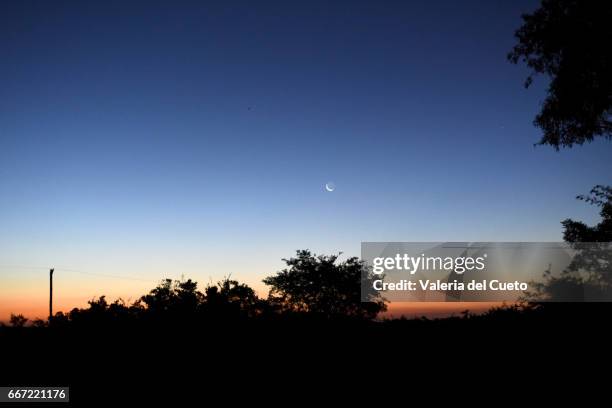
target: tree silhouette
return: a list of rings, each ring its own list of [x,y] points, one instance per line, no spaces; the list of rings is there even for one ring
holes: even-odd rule
[[[177,280],[165,279],[155,288],[151,290],[148,294],[141,297],[138,305],[143,305],[150,314],[158,314],[169,313],[176,314],[193,313],[197,310],[198,306],[202,301],[204,296],[201,292],[197,290],[197,283],[190,279],[181,281]]]
[[[526,294],[526,299],[531,301],[548,300],[559,301],[612,300],[612,247],[610,243],[612,239],[612,187],[598,185],[593,188],[589,195],[581,195],[576,198],[601,207],[600,214],[602,219],[596,226],[589,226],[581,222],[568,219],[562,221],[564,229],[564,239],[575,251],[575,255],[566,270],[559,276],[553,276],[550,271],[545,271],[542,282],[532,282],[533,291]]]
[[[612,187],[609,186],[597,185],[591,191],[589,195],[581,195],[576,198],[582,200],[588,203],[601,207],[600,214],[602,221],[591,228],[582,222],[567,219],[561,222],[564,228],[564,240],[568,242],[612,242]]]
[[[231,323],[243,321],[284,321],[286,317],[302,314],[329,319],[372,319],[386,309],[385,299],[367,283],[362,284],[364,278],[369,279],[370,273],[364,263],[354,256],[340,263],[337,255],[317,256],[306,250],[299,250],[295,258],[284,259],[288,267],[275,275],[263,280],[271,288],[267,299],[259,298],[254,290],[246,284],[228,278],[207,286],[201,293],[196,282],[190,279],[184,280],[165,279],[130,305],[120,298],[110,303],[104,295],[90,300],[87,308],[74,308],[69,313],[57,312],[48,323],[39,319],[35,322],[34,327],[66,328],[71,327],[87,330],[108,329],[111,333],[113,328],[140,327],[184,328],[203,329],[208,324]],[[28,319],[20,315],[12,315],[11,324],[17,327],[24,326]],[[362,303],[362,297],[368,300]]]
[[[609,45],[609,40],[612,36],[612,8],[608,2],[565,0],[543,0],[541,6],[533,14],[523,14],[524,24],[515,33],[518,43],[507,57],[513,63],[524,62],[532,71],[524,85],[529,88],[534,75],[543,74],[551,78],[547,97],[534,123],[544,131],[540,144],[548,144],[556,149],[578,145],[591,141],[596,137],[612,138],[612,49]],[[565,240],[577,251],[569,266],[560,276],[552,276],[550,271],[544,272],[544,282],[532,282],[534,290],[526,295],[526,300],[610,300],[612,285],[612,261],[608,242],[612,241],[612,187],[598,185],[593,188],[589,196],[577,196],[582,200],[601,207],[601,222],[592,228],[581,222],[568,219],[562,221]]]
[[[247,285],[239,283],[238,281],[226,278],[215,285],[209,285],[205,291],[205,302],[203,306],[209,316],[221,316],[225,318],[232,317],[253,317],[259,315],[264,302],[257,297],[254,290]]]
[[[269,297],[270,301],[280,305],[284,311],[305,312],[328,318],[339,317],[346,317],[372,319],[380,312],[386,310],[386,305],[379,293],[372,293],[368,302],[361,302],[361,281],[365,266],[362,261],[354,257],[337,264],[338,256],[313,255],[309,250],[298,250],[295,258],[283,259],[288,267],[275,275],[262,280],[265,284],[271,286]]]
[[[569,242],[578,252],[569,267],[569,272],[587,271],[586,280],[591,284],[601,287],[605,290],[612,288],[612,248],[610,242],[612,242],[612,187],[598,185],[593,188],[589,195],[577,196],[578,199],[600,207],[601,221],[594,226],[588,226],[584,223],[568,219],[563,221],[565,241]]]
[[[612,36],[612,8],[607,1],[543,0],[540,8],[533,13],[523,15],[524,24],[515,33],[518,43],[508,55],[508,59],[513,63],[524,62],[532,71],[525,83],[526,88],[531,84],[534,75],[543,74],[551,78],[547,97],[543,104],[541,111],[536,117],[534,123],[544,131],[540,144],[547,144],[557,148],[583,144],[597,137],[612,138],[612,48],[609,43]]]

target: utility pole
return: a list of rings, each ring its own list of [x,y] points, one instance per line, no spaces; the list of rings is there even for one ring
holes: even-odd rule
[[[50,286],[49,309],[49,322],[50,322],[53,316],[53,276],[54,268],[51,268],[49,278],[50,276]]]

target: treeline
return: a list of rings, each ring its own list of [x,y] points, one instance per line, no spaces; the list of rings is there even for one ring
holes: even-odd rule
[[[267,297],[262,298],[248,285],[228,278],[202,288],[192,279],[174,280],[166,279],[131,304],[121,299],[110,301],[103,295],[89,301],[87,308],[75,308],[66,313],[58,312],[49,320],[36,319],[31,322],[22,314],[12,314],[9,327],[97,329],[104,328],[191,328],[199,330],[212,325],[256,325],[260,327],[268,323],[275,325],[279,322],[303,325],[310,322],[336,324],[340,322],[366,324],[373,322],[387,309],[386,301],[379,292],[372,290],[366,294],[370,302],[361,302],[362,286],[372,288],[362,281],[366,265],[356,257],[340,262],[337,255],[316,255],[307,250],[298,250],[295,257],[284,259],[286,268],[262,281],[270,288]],[[567,321],[571,315],[582,316],[586,310],[592,316],[611,309],[607,306],[587,306],[576,304],[541,304],[538,299],[555,300],[555,293],[564,293],[578,286],[582,289],[597,278],[597,283],[609,278],[609,262],[599,262],[603,269],[594,277],[577,281],[570,271],[558,278],[546,278],[536,286],[539,292],[520,304],[495,308],[484,314],[474,315],[466,311],[459,316],[435,320],[436,325],[453,325],[459,321],[465,326],[467,322],[512,322],[518,319],[526,322],[547,315],[546,319],[561,318]],[[401,318],[396,320],[382,319],[387,325],[404,324],[409,320]],[[431,319],[412,319],[411,325],[432,324]],[[576,258],[584,264],[584,255]],[[556,296],[562,301],[567,300],[564,296]],[[593,258],[590,251],[587,259]],[[602,258],[597,252],[597,260]],[[604,217],[605,223],[610,217]]]
[[[315,255],[306,250],[299,250],[294,258],[284,259],[287,267],[273,276],[268,277],[263,281],[270,289],[267,298],[258,297],[255,291],[246,284],[227,278],[213,285],[200,289],[197,282],[190,279],[180,280],[167,279],[131,304],[119,299],[110,302],[103,295],[88,302],[88,308],[74,308],[69,313],[57,312],[49,321],[38,319],[32,322],[33,327],[44,327],[48,325],[55,327],[99,327],[111,325],[156,324],[194,324],[194,322],[223,323],[242,321],[286,319],[344,320],[367,321],[374,319],[387,308],[385,302],[378,292],[371,291],[369,302],[361,302],[361,282],[364,265],[357,257],[338,262],[338,256]],[[10,326],[23,327],[28,325],[28,319],[21,314],[11,315]]]

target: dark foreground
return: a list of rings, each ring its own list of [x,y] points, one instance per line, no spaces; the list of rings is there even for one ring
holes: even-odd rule
[[[294,316],[265,321],[254,319],[229,322],[210,322],[206,325],[171,322],[143,323],[120,326],[111,324],[104,327],[80,327],[0,328],[2,354],[1,385],[71,386],[71,404],[87,406],[97,402],[107,406],[123,406],[126,401],[142,406],[146,401],[171,402],[170,406],[184,406],[188,400],[211,406],[213,396],[232,404],[278,402],[285,406],[310,401],[315,403],[332,398],[383,398],[391,392],[403,395],[421,381],[455,386],[467,382],[474,385],[499,380],[506,374],[519,375],[514,379],[524,387],[544,379],[544,373],[575,381],[593,373],[593,367],[606,368],[610,346],[610,306],[606,304],[555,304],[533,310],[503,309],[480,316],[434,320],[398,320],[379,322],[316,319],[310,316]],[[281,391],[290,393],[290,399],[281,395]]]

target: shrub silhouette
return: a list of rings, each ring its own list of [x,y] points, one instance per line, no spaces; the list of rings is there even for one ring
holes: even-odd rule
[[[9,322],[12,327],[20,328],[25,326],[29,319],[24,316],[21,314],[12,314],[11,313]]]

